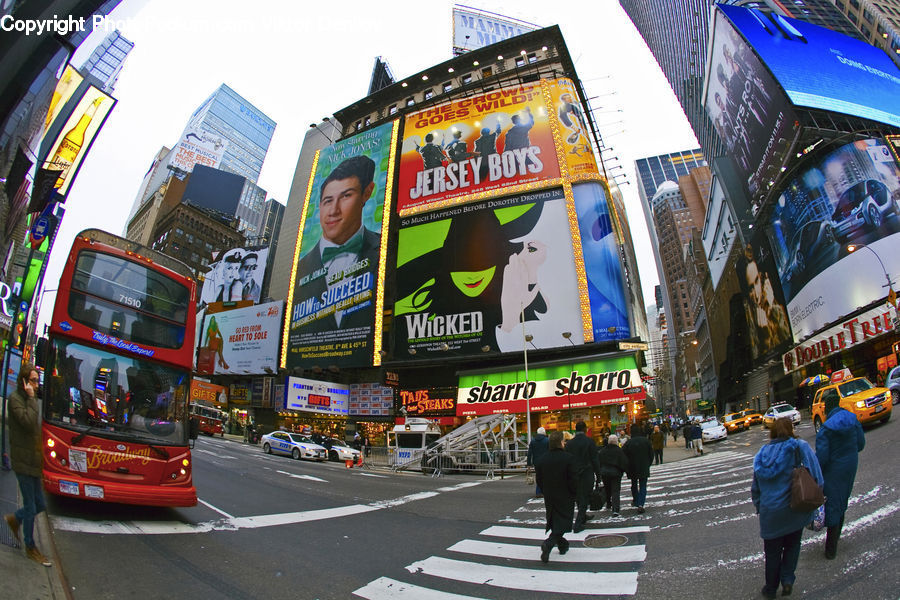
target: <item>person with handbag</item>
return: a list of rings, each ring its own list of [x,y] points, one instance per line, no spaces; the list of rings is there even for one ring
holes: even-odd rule
[[[528,447],[526,465],[526,470],[533,469],[536,464],[549,450],[549,444],[547,435],[544,427],[539,427],[536,434],[532,439]],[[543,498],[543,493],[541,487],[535,482],[535,498]]]
[[[854,483],[858,465],[858,453],[865,448],[865,437],[861,424],[854,414],[839,406],[839,398],[836,390],[827,390],[824,398],[826,421],[819,429],[816,436],[816,454],[824,476],[825,512],[824,524],[826,528],[825,555],[826,559],[834,559],[850,496]]]
[[[543,490],[546,516],[545,530],[551,533],[541,544],[541,561],[548,563],[550,553],[555,545],[561,555],[569,550],[569,542],[564,538],[564,534],[572,530],[573,519],[578,480],[576,458],[563,448],[563,432],[553,430],[548,439],[548,452],[536,462],[535,469],[537,485]]]
[[[628,459],[624,452],[619,446],[617,436],[613,434],[608,437],[607,442],[598,452],[598,461],[600,465],[600,475],[606,495],[606,506],[612,510],[612,516],[616,517],[620,516],[620,504],[621,482],[623,475],[628,469]]]
[[[795,571],[799,558],[803,529],[813,518],[815,508],[796,510],[791,508],[793,473],[798,464],[806,468],[818,486],[822,486],[824,481],[818,460],[807,442],[795,437],[791,420],[787,418],[775,419],[770,432],[770,441],[757,452],[753,465],[754,469],[751,490],[752,501],[759,516],[760,535],[764,543],[765,567],[765,584],[761,591],[764,598],[775,598],[780,582],[783,596],[790,595],[795,581]]]

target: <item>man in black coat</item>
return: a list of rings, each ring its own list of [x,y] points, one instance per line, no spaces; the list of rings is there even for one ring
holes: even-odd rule
[[[536,434],[532,439],[529,445],[527,455],[526,466],[533,468],[542,457],[549,451],[548,438],[544,427],[539,427]],[[540,499],[543,495],[541,487],[536,482],[535,496]]]
[[[576,500],[578,510],[575,520],[573,532],[577,533],[584,530],[586,521],[593,517],[586,514],[590,495],[595,483],[595,477],[600,478],[600,469],[597,454],[597,448],[594,440],[586,436],[586,424],[582,421],[578,421],[575,428],[577,433],[565,446],[565,450],[575,457],[576,473],[578,481]]]
[[[605,446],[600,448],[598,454],[598,461],[600,465],[600,472],[606,494],[606,499],[607,508],[611,508],[614,517],[619,517],[620,503],[621,480],[623,475],[629,468],[628,460],[618,443],[618,436],[610,435]]]
[[[650,466],[653,460],[653,452],[651,444],[641,424],[634,424],[632,428],[632,435],[623,448],[629,463],[628,475],[631,480],[632,505],[638,507],[638,513],[643,513],[647,490],[647,482],[650,472]]]
[[[550,552],[554,546],[558,547],[560,554],[566,554],[570,543],[564,538],[564,534],[572,530],[576,489],[576,462],[574,456],[563,450],[563,435],[561,431],[555,431],[550,434],[548,442],[549,450],[535,465],[537,485],[543,490],[545,503],[546,519],[545,531],[550,531],[550,535],[541,545],[541,559],[544,563],[548,562]]]

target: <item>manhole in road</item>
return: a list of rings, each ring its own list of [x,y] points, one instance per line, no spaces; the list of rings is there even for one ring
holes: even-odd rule
[[[607,535],[598,534],[600,535],[590,535],[585,538],[583,543],[585,547],[596,548],[608,548],[620,546],[626,544],[628,540],[627,536],[613,534]]]

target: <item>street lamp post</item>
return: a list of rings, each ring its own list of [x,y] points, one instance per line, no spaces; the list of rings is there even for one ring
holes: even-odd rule
[[[891,293],[891,297],[894,297],[893,283],[888,273],[882,260],[876,251],[866,244],[849,244],[847,247],[848,252],[852,253],[856,250],[862,248],[867,249],[873,253],[878,261],[886,278],[887,284],[882,287],[887,287]]]
[[[524,304],[522,304],[520,313],[522,326],[523,340],[523,349],[524,363],[525,381],[526,413],[527,442],[530,447],[531,439],[531,424],[530,401],[527,390],[528,390],[528,368],[527,347],[527,343],[533,339],[533,336],[526,334],[525,328],[524,309]]]
[[[567,387],[568,410],[569,422],[570,426],[569,430],[572,431],[573,429],[573,419],[571,401],[571,386],[572,382],[570,381]],[[575,345],[571,339],[572,333],[567,331],[562,333],[562,337],[566,339],[574,348]]]

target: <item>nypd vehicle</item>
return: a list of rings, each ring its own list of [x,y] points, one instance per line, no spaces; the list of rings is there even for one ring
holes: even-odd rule
[[[296,433],[277,431],[263,435],[261,439],[263,451],[268,454],[281,454],[290,456],[296,460],[303,459],[322,461],[327,460],[327,451],[323,446],[313,443],[306,437]]]
[[[324,441],[324,445],[327,447],[328,459],[332,461],[338,461],[343,462],[349,460],[358,462],[360,455],[360,451],[349,446],[344,442],[336,438],[329,438]]]

